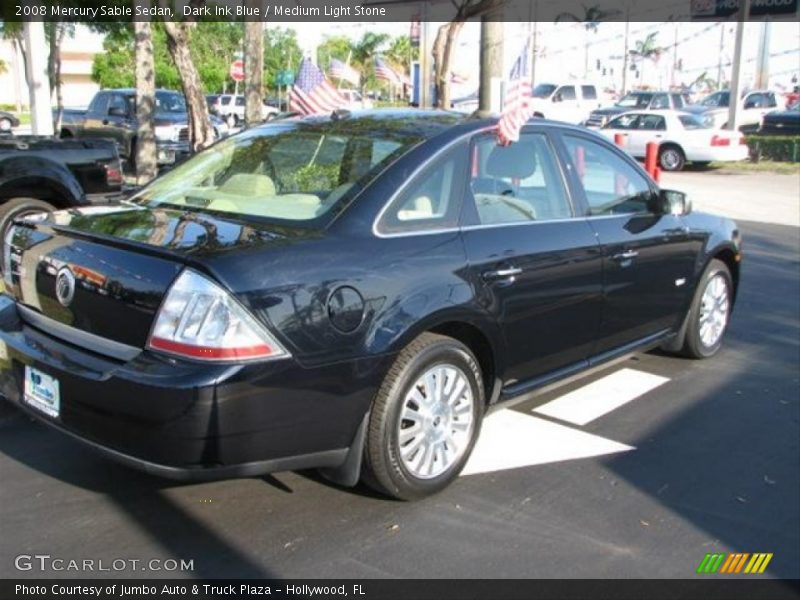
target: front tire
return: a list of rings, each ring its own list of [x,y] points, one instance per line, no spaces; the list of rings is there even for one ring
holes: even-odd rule
[[[711,357],[719,351],[729,322],[733,303],[733,282],[727,264],[714,258],[709,264],[700,281],[687,316],[686,333],[682,354],[687,357],[699,359]]]
[[[683,167],[686,161],[684,153],[680,147],[673,145],[662,146],[659,152],[659,166],[664,171],[680,171]]]
[[[478,437],[485,404],[483,380],[479,365],[469,348],[455,339],[425,332],[408,345],[399,355],[386,377],[372,406],[364,451],[362,478],[370,487],[384,494],[403,500],[419,499],[442,490],[456,478],[466,463]]]

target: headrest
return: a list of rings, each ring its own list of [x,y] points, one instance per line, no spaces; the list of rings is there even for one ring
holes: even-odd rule
[[[276,192],[274,183],[271,178],[262,174],[238,173],[233,175],[222,184],[217,190],[220,192],[242,196],[266,196],[275,195]]]
[[[486,171],[488,175],[495,177],[524,179],[532,175],[536,169],[536,153],[534,144],[529,142],[518,142],[505,146],[495,146],[488,157]]]

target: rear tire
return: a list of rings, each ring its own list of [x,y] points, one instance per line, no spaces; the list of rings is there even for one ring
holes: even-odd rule
[[[680,171],[683,167],[685,163],[685,156],[681,148],[674,145],[664,145],[659,151],[658,159],[660,168],[664,171]]]
[[[483,380],[477,360],[465,345],[455,339],[425,332],[409,344],[399,355],[386,377],[373,403],[365,444],[361,479],[376,491],[403,500],[418,499],[441,491],[456,478],[466,463],[478,437],[485,404]]]
[[[720,349],[730,318],[733,302],[733,282],[727,264],[714,258],[704,272],[697,287],[687,318],[685,339],[681,354],[687,357],[698,359],[708,358],[716,354]]]
[[[5,239],[7,233],[10,226],[16,218],[41,212],[50,212],[57,209],[52,205],[39,199],[24,197],[8,199],[0,208],[0,273],[2,273],[4,263]]]

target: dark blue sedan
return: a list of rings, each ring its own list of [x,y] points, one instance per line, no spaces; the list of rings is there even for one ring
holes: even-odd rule
[[[733,221],[694,212],[683,193],[659,189],[631,157],[592,131],[543,120],[531,121],[511,146],[497,145],[496,121],[433,111],[376,111],[280,121],[223,140],[153,182],[125,205],[70,210],[18,221],[6,238],[5,293],[0,298],[0,393],[35,417],[125,463],[159,475],[182,479],[250,476],[272,471],[316,467],[335,482],[352,486],[361,478],[385,494],[410,500],[439,491],[459,474],[477,440],[484,414],[495,406],[622,356],[658,346],[699,359],[717,353],[733,308],[740,271],[740,236]]]

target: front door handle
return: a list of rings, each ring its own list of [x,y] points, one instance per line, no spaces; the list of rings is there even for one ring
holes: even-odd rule
[[[512,279],[517,275],[522,273],[522,269],[515,267],[510,267],[502,269],[494,270],[483,272],[482,276],[485,280]]]
[[[616,261],[623,261],[630,260],[638,256],[639,252],[635,250],[625,250],[627,251],[613,255],[612,259]]]

